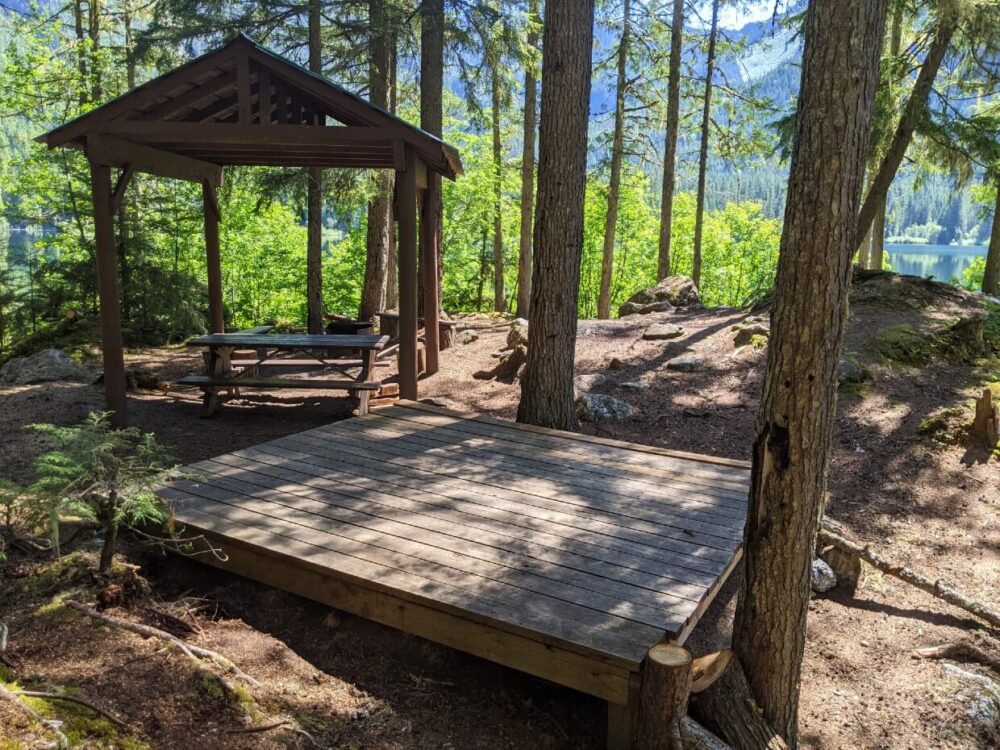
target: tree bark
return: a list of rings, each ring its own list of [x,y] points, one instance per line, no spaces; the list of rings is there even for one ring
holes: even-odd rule
[[[836,369],[846,313],[852,258],[857,247],[857,215],[878,76],[887,0],[812,0],[805,16],[805,40],[796,128],[772,314],[772,335],[754,445],[748,513],[744,536],[743,584],[735,616],[733,645],[766,721],[794,747],[797,743],[798,700],[810,586],[810,569],[826,483],[828,458],[836,401]]]
[[[503,241],[502,220],[503,172],[502,149],[500,120],[501,116],[501,82],[499,54],[496,59],[491,61],[491,104],[492,150],[494,173],[493,239],[494,310],[501,313],[506,311],[503,254]]]
[[[611,300],[611,287],[617,219],[624,145],[625,106],[627,78],[628,51],[631,33],[631,0],[624,0],[622,31],[617,57],[616,103],[610,169],[607,212],[605,221],[601,276],[598,303],[598,318],[605,319],[610,318]]]
[[[683,647],[667,643],[652,646],[643,662],[641,673],[640,691],[635,742],[637,750],[681,750],[683,745],[681,728],[682,720],[686,715],[691,683],[691,654]]]
[[[100,64],[100,57],[101,5],[100,0],[89,0],[88,6],[89,10],[90,65],[91,81],[91,101],[99,103],[103,96],[103,85]]]
[[[990,238],[982,287],[983,294],[997,295],[1000,290],[1000,177],[996,178],[997,193]]]
[[[696,287],[701,288],[702,242],[707,169],[708,145],[711,111],[711,106],[718,26],[719,0],[713,0],[708,52],[707,57],[699,159],[699,167],[693,249],[693,263],[692,278]]]
[[[679,127],[680,77],[681,57],[683,41],[684,0],[673,0],[670,56],[668,78],[667,125],[665,142],[662,191],[661,196],[658,259],[658,281],[670,275],[671,259],[672,214],[675,179],[676,151]]]
[[[577,428],[573,394],[573,378],[585,192],[594,0],[547,0],[545,10],[538,178],[538,199],[535,223],[533,273],[530,314],[532,330],[518,411],[518,422],[569,430]]]
[[[323,327],[322,256],[322,214],[323,210],[322,189],[322,168],[308,168],[307,173],[307,254],[306,258],[307,278],[306,290],[307,300],[307,331],[312,334],[322,333]],[[322,50],[320,0],[309,0],[308,17],[309,69],[316,73],[322,73]]]
[[[420,6],[421,28],[420,57],[420,120],[422,129],[441,138],[443,130],[444,30],[444,0],[422,0]],[[435,204],[430,208],[436,216],[436,224],[439,229],[442,225],[442,206],[440,190],[432,195],[429,190],[428,195]],[[443,268],[443,250],[439,240],[437,250],[438,289]],[[391,89],[395,92],[395,54],[394,52]],[[391,111],[395,112],[394,105]]]
[[[389,246],[391,241],[393,174],[381,169],[375,176],[375,196],[368,204],[367,251],[364,283],[358,316],[359,320],[373,320],[377,312],[385,306],[387,294],[387,269],[389,262]],[[369,96],[371,103],[388,110],[391,94],[391,51],[388,37],[389,33],[386,0],[368,0],[370,45],[369,74]]]
[[[536,59],[530,59],[525,66],[524,83],[524,115],[521,178],[521,195],[520,206],[521,216],[518,271],[518,290],[516,308],[516,315],[525,319],[529,315],[532,262],[532,229],[534,192],[535,144],[537,93]],[[531,0],[527,44],[530,53],[534,52],[538,45],[538,0]]]
[[[885,203],[889,188],[910,144],[915,129],[924,114],[931,89],[958,25],[959,18],[957,12],[949,8],[942,8],[934,35],[912,91],[885,155],[881,162],[859,212],[855,246],[859,247],[868,232],[879,206]]]

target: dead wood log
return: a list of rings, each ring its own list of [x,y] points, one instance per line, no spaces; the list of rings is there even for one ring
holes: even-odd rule
[[[962,641],[915,649],[914,655],[922,659],[951,659],[957,661],[970,661],[984,665],[1000,675],[1000,659],[997,655],[988,653],[977,645]]]
[[[66,605],[112,627],[132,632],[146,638],[155,638],[166,642],[174,646],[191,659],[202,670],[203,666],[200,660],[206,660],[253,686],[259,686],[259,682],[241,670],[229,659],[215,651],[187,643],[166,631],[147,625],[130,622],[109,616],[74,600],[65,600]],[[211,671],[212,676],[218,679],[229,692],[235,692],[225,679]]]
[[[781,736],[771,728],[763,717],[763,712],[757,704],[740,662],[734,655],[731,659],[728,666],[709,688],[693,696],[691,700],[692,714],[701,721],[716,729],[723,739],[731,745],[742,750],[788,750],[788,745]]]
[[[873,550],[870,545],[861,546],[825,528],[821,528],[817,537],[821,543],[834,545],[857,556],[874,567],[970,613],[990,623],[993,627],[1000,628],[1000,613],[992,609],[987,605],[971,598],[954,589],[951,585],[939,579],[934,581],[902,565],[895,563]]]
[[[732,750],[730,746],[703,727],[688,715],[681,720],[681,731],[683,750]]]
[[[727,648],[717,652],[693,659],[691,672],[692,678],[690,693],[698,693],[702,692],[718,679],[727,668],[733,657],[733,651]]]
[[[647,653],[640,670],[640,692],[635,743],[637,750],[683,750],[681,730],[681,721],[686,714],[690,691],[692,656],[686,649],[675,644],[663,643],[652,647]]]

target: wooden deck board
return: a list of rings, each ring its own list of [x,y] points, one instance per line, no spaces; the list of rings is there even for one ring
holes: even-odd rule
[[[630,683],[648,647],[666,638],[683,641],[739,558],[749,472],[743,464],[514,425],[404,402],[368,416],[321,427],[190,465],[185,478],[158,490],[173,505],[176,524],[233,552],[229,560],[209,559],[213,564],[619,703],[627,701]]]

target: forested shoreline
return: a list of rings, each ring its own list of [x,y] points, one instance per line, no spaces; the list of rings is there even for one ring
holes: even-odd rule
[[[795,105],[798,4],[783,5],[769,20],[717,31],[712,77],[705,76],[712,3],[685,7],[678,85],[677,157],[669,232],[664,240],[663,142],[669,134],[670,4],[637,2],[597,8],[579,314],[583,318],[613,314],[629,295],[660,278],[666,242],[671,273],[695,276],[706,305],[744,306],[771,293],[784,207],[787,126]],[[335,4],[311,16],[309,3],[273,6],[163,0],[139,6],[131,0],[75,1],[59,8],[11,6],[0,11],[0,128],[4,137],[0,230],[0,351],[75,309],[96,316],[96,284],[86,162],[82,156],[48,151],[31,138],[242,32],[366,96],[377,79],[385,88],[384,105],[413,122],[419,121],[420,43],[412,0]],[[530,3],[501,4],[487,1],[445,7],[444,137],[461,151],[467,174],[444,189],[442,306],[452,312],[512,310],[518,307],[520,254],[530,253],[531,237],[520,226],[532,214],[524,177],[525,83],[539,64],[537,9]],[[353,317],[361,304],[369,258],[374,251],[370,208],[387,188],[377,175],[326,169],[322,189],[322,249],[308,249],[309,190],[304,170],[250,168],[230,170],[221,193],[223,274],[228,325],[300,326],[306,322],[306,270],[309,257],[321,264],[324,311]],[[989,179],[990,149],[968,131],[994,125],[989,81],[975,63],[973,39],[958,40],[938,77],[928,116],[889,192],[882,233],[890,242],[975,244],[989,242],[995,187]],[[207,304],[197,187],[141,175],[120,210],[119,260],[125,335],[134,344],[176,341],[205,330]],[[908,9],[898,20],[906,45],[884,55],[877,128],[889,133],[923,55],[934,18]],[[957,282],[979,288],[985,262],[978,262]],[[374,78],[372,55],[386,55],[388,76]],[[962,136],[958,147],[944,150],[939,142],[944,131]],[[395,302],[391,282],[376,307],[391,308]],[[705,108],[706,83],[713,83],[710,107]],[[620,37],[627,11],[629,36]]]

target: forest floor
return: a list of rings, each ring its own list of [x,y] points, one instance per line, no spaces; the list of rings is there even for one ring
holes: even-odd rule
[[[606,708],[594,699],[234,576],[127,541],[121,559],[137,566],[150,587],[108,609],[115,617],[165,626],[165,610],[193,624],[188,641],[222,652],[262,684],[236,704],[211,689],[181,654],[131,634],[99,626],[57,604],[68,593],[88,601],[109,585],[90,573],[95,548],[84,534],[79,554],[62,563],[16,549],[0,575],[0,617],[11,629],[0,678],[36,689],[62,689],[91,699],[125,720],[132,733],[120,735],[67,704],[36,704],[68,721],[87,747],[256,748],[310,746],[310,740],[286,727],[247,733],[254,719],[290,717],[324,748],[602,748]],[[886,277],[855,285],[845,347],[869,371],[869,380],[842,388],[830,465],[828,514],[844,523],[856,538],[995,607],[1000,606],[1000,461],[955,439],[957,423],[971,421],[970,399],[987,383],[1000,380],[1000,360],[970,360],[956,341],[921,335],[983,309],[980,299],[935,285]],[[968,722],[962,682],[944,663],[914,660],[914,648],[956,640],[983,626],[968,614],[870,568],[853,596],[839,588],[811,600],[800,713],[803,748],[988,748],[998,743]],[[577,373],[603,373],[609,382],[594,389],[632,403],[636,415],[627,421],[582,425],[589,433],[689,451],[749,460],[767,349],[734,346],[732,328],[747,312],[713,309],[579,323]],[[345,400],[307,392],[278,392],[230,401],[216,418],[200,421],[197,391],[130,393],[132,422],[155,434],[180,462],[191,462],[323,424],[350,413]],[[63,383],[13,387],[0,392],[0,475],[26,483],[41,443],[22,427],[33,422],[75,423],[103,404],[101,386]],[[479,328],[479,340],[444,352],[441,372],[423,383],[421,396],[452,408],[514,418],[520,385],[473,379],[471,373],[492,367],[508,331],[490,319],[468,319]],[[130,364],[142,364],[167,381],[200,368],[200,355],[180,348],[129,351]],[[42,746],[43,736],[8,703],[0,700],[0,748]],[[726,630],[739,582],[731,580],[703,619],[704,629]],[[660,320],[684,326],[685,336],[672,341],[643,341],[644,327]],[[706,364],[694,373],[666,369],[667,360],[683,353],[701,354]],[[647,382],[646,390],[625,390],[618,382]]]

